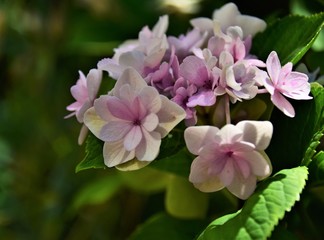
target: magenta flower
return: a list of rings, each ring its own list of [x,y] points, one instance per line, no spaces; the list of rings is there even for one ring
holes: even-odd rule
[[[295,112],[293,106],[289,102],[284,96],[294,99],[298,100],[302,100],[313,99],[309,96],[310,90],[310,85],[308,81],[308,76],[303,73],[292,71],[292,63],[290,62],[281,67],[280,61],[276,52],[272,51],[269,55],[266,62],[267,70],[269,77],[265,78],[264,82],[264,86],[271,95],[271,100],[275,106],[279,108],[283,113],[290,117],[295,117]]]
[[[256,182],[269,176],[273,170],[269,159],[264,151],[270,143],[273,129],[272,124],[268,121],[242,121],[235,125],[229,124],[220,129],[212,126],[197,126],[187,128],[184,133],[184,137],[189,151],[197,156],[192,163],[189,178],[196,188],[204,192],[212,192],[220,190],[225,187],[236,196],[242,199],[247,199],[254,191],[256,187]]]
[[[93,107],[88,110],[85,115],[84,121],[86,125],[95,136],[105,142],[103,152],[105,164],[109,167],[117,167],[124,170],[131,170],[140,168],[148,164],[157,157],[161,142],[161,138],[165,137],[179,122],[185,118],[185,111],[179,106],[164,96],[160,95],[154,87],[148,86],[143,78],[133,68],[128,68],[123,73],[116,83],[115,87],[109,95],[105,95],[96,100]]]
[[[73,112],[65,117],[66,119],[75,115],[79,123],[83,123],[84,113],[91,107],[92,107],[100,86],[102,78],[102,71],[95,69],[91,69],[86,77],[80,70],[79,73],[79,78],[74,86],[72,86],[70,90],[72,95],[76,101],[65,108],[69,111]],[[87,133],[87,129],[83,126],[80,133],[78,141],[81,145],[84,140]]]

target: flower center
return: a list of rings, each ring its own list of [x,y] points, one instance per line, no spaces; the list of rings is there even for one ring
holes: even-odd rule
[[[225,154],[229,157],[231,157],[232,156],[234,152],[233,151],[229,151]]]
[[[141,125],[141,121],[139,119],[135,119],[133,122],[133,125],[136,126],[140,126]]]

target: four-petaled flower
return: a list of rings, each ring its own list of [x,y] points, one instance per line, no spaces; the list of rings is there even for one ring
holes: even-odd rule
[[[264,151],[269,144],[272,134],[273,129],[272,124],[268,121],[240,121],[237,125],[227,124],[221,129],[211,126],[200,126],[190,127],[185,130],[184,135],[185,141],[188,149],[193,155],[198,155],[192,163],[189,179],[199,191],[208,192],[212,192],[220,190],[225,187],[236,196],[242,199],[246,199],[254,192],[256,185],[256,181],[268,177],[272,171],[272,167],[269,159]]]
[[[303,73],[292,71],[292,63],[290,62],[281,67],[280,61],[276,52],[272,51],[269,55],[266,62],[267,70],[269,77],[264,79],[264,86],[271,95],[271,100],[275,106],[279,108],[283,113],[290,117],[295,117],[295,112],[293,106],[286,100],[284,96],[294,99],[299,100],[304,99],[302,100],[313,99],[309,96],[310,90],[310,85],[308,81],[308,76]]]
[[[148,86],[144,79],[133,68],[127,68],[117,81],[115,86],[110,94],[102,96],[94,102],[94,106],[85,113],[84,122],[93,134],[100,139],[105,142],[103,152],[105,164],[109,167],[117,166],[120,170],[133,170],[143,167],[156,158],[159,152],[161,142],[161,138],[165,137],[178,123],[184,119],[186,115],[184,109],[164,96],[160,95],[154,87]]]

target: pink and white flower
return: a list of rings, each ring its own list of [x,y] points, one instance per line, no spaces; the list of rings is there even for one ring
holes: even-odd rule
[[[269,145],[272,135],[273,129],[272,124],[268,121],[241,121],[236,125],[228,124],[220,129],[212,126],[196,126],[187,128],[184,133],[184,136],[188,150],[194,155],[198,155],[192,163],[189,179],[199,191],[208,192],[212,192],[220,190],[225,187],[236,196],[242,199],[246,199],[252,194],[256,187],[256,182],[267,177],[271,174],[272,170],[271,162],[264,151]]]
[[[76,84],[72,86],[70,90],[72,95],[76,101],[65,108],[69,111],[73,112],[65,117],[66,119],[75,115],[79,123],[83,123],[84,114],[89,108],[93,106],[94,101],[99,90],[102,78],[102,71],[95,69],[91,69],[86,77],[80,70],[79,73],[79,78],[76,83]],[[83,126],[80,133],[78,141],[81,145],[84,140],[87,133],[87,129]]]
[[[84,121],[86,125],[95,136],[105,142],[103,152],[105,164],[109,167],[117,167],[123,170],[131,170],[143,167],[155,159],[158,155],[162,138],[163,138],[181,121],[185,118],[186,114],[182,108],[164,96],[160,95],[154,87],[148,86],[144,79],[133,68],[127,68],[117,81],[113,90],[107,95],[102,96],[94,102],[94,107],[90,108],[85,114]]]
[[[310,90],[310,85],[308,81],[308,76],[303,73],[292,71],[292,64],[293,63],[289,62],[282,67],[280,61],[276,52],[272,51],[269,55],[267,59],[266,64],[267,70],[269,77],[264,79],[264,86],[271,95],[271,100],[275,106],[279,108],[283,113],[290,117],[295,117],[295,112],[293,107],[291,104],[284,96],[294,99],[298,100],[302,100],[313,99],[309,96]]]

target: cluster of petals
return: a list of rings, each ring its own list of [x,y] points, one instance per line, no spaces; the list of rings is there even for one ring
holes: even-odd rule
[[[132,170],[140,168],[148,164],[157,157],[160,149],[161,139],[165,137],[177,124],[185,118],[185,111],[181,107],[164,96],[160,95],[154,87],[149,86],[136,70],[129,68],[125,70],[117,81],[115,86],[109,94],[100,96],[94,103],[94,106],[87,110],[84,117],[84,123],[96,137],[104,141],[103,153],[105,164],[109,167],[117,167],[124,170]]]
[[[268,121],[241,121],[236,125],[228,124],[220,129],[213,126],[196,126],[188,127],[185,131],[184,136],[188,150],[193,154],[198,156],[192,162],[189,180],[193,183],[195,187],[204,192],[211,192],[218,191],[226,187],[230,192],[239,198],[246,199],[254,192],[257,180],[263,179],[267,177],[271,174],[272,170],[271,162],[264,151],[269,145],[272,135],[273,129],[272,124]]]

